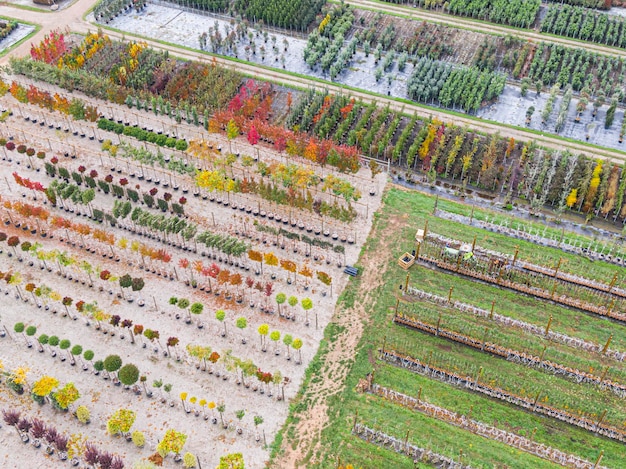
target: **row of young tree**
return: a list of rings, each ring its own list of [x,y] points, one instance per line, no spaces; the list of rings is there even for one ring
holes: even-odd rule
[[[415,101],[431,102],[438,101],[441,106],[454,108],[459,105],[465,112],[475,112],[480,108],[484,101],[489,101],[499,96],[504,88],[506,77],[502,74],[486,71],[481,71],[473,67],[452,67],[448,64],[426,58],[422,58],[418,61],[412,74],[407,84],[408,96]]]
[[[620,16],[597,12],[577,6],[562,5],[558,7],[550,7],[547,14],[541,24],[541,31],[550,33],[608,45],[622,48],[626,47],[626,28],[624,19]]]
[[[620,99],[623,99],[624,91],[623,83],[626,78],[623,58],[604,56],[581,49],[570,48],[559,45],[541,42],[534,54],[526,76],[540,88],[544,86],[551,86],[555,83],[559,83],[563,87],[570,83],[574,91],[578,92],[584,89],[594,95],[604,94],[609,97],[615,93],[620,93]]]

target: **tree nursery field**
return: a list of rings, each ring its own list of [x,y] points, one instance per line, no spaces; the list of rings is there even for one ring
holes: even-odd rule
[[[87,13],[91,31],[47,27],[30,46],[29,55],[11,54],[0,78],[0,294],[4,301],[0,317],[0,456],[8,467],[88,467],[349,468],[412,467],[617,468],[625,466],[626,308],[624,225],[626,218],[626,164],[620,149],[625,131],[622,9],[605,2],[365,2],[197,0],[152,3],[102,0]],[[553,134],[562,145],[547,145],[510,136],[513,128]],[[489,133],[458,123],[461,116],[477,123],[485,116],[506,124]],[[243,73],[250,64],[277,74],[265,79]],[[1,23],[9,40],[22,22]],[[485,24],[507,25],[506,34],[487,32]],[[319,87],[297,85],[303,76],[319,80]],[[476,28],[449,25],[459,18]],[[326,84],[351,86],[334,93]]]

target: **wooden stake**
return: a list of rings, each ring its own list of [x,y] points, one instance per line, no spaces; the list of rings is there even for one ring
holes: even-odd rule
[[[407,447],[409,434],[410,430],[407,430],[404,443],[405,448]]]
[[[436,214],[438,203],[438,199],[439,197],[437,193],[436,197],[432,213],[434,215]]]
[[[473,254],[475,247],[477,238],[476,234],[473,239],[471,251]]]
[[[417,261],[419,260],[419,256],[421,244],[422,243],[418,242],[416,247],[416,251],[415,260]]]
[[[404,291],[406,292],[408,287],[409,279],[409,273],[407,273],[405,284]]]
[[[540,358],[540,362],[544,361],[543,360],[544,355],[546,351],[547,347],[545,344],[544,347],[541,353]]]
[[[537,431],[537,427],[535,427],[532,432],[531,434],[530,441],[532,442]]]
[[[475,208],[473,204],[472,206],[470,218],[469,224],[472,225],[474,212],[474,208]]]
[[[422,390],[422,388],[421,385],[418,391],[417,401],[420,402],[421,398]]]
[[[613,299],[609,305],[607,309],[607,315],[610,314],[614,306],[615,302],[615,298],[613,298]]]
[[[554,316],[550,315],[549,320],[545,329],[544,335],[546,335],[547,336],[550,329],[551,324],[553,317]]]
[[[617,281],[618,273],[616,272],[611,282],[610,283],[609,288],[607,293],[610,293],[616,282]]]
[[[608,339],[605,345],[602,350],[602,354],[604,354],[606,353],[611,342],[613,337],[613,334],[611,334]]]
[[[397,316],[398,313],[399,299],[398,297],[395,309],[395,315]]]
[[[383,353],[385,352],[386,340],[386,334],[383,339],[382,351]]]
[[[471,414],[473,410],[473,405],[471,405],[468,413],[466,417],[469,419],[471,418]]]
[[[597,469],[599,466],[604,454],[604,450],[601,450],[601,451],[597,460],[594,466],[594,469]]]
[[[538,401],[541,394],[541,389],[537,394],[533,402],[533,411]]]
[[[600,379],[601,383],[602,384],[609,369],[609,366],[606,366],[602,374]]]
[[[439,315],[436,328],[436,336],[438,336],[440,327],[441,319],[441,313],[439,313]]]
[[[425,221],[424,232],[424,241],[426,241],[426,239],[428,231],[428,220]]]
[[[605,409],[600,417],[599,421],[596,423],[595,428],[597,429],[598,427],[603,421],[606,415],[607,411],[607,409]]]
[[[519,251],[519,246],[516,246],[515,249],[514,255],[512,263],[512,266],[514,266],[518,257]]]
[[[353,431],[355,427],[357,422],[358,416],[358,408],[355,412],[353,424]]]
[[[552,290],[551,295],[551,297],[552,299],[555,293],[557,282],[557,276],[562,262],[562,258],[559,258],[559,260],[556,267],[553,275],[554,279],[553,287]]]
[[[492,301],[492,302],[490,314],[489,318],[492,319],[493,319],[494,310],[495,304],[495,300]]]
[[[448,301],[449,304],[451,302],[451,298],[454,288],[454,286],[451,286],[449,290]]]

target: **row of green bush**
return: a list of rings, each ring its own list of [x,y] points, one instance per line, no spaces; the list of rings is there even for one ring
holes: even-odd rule
[[[144,130],[138,127],[124,125],[102,118],[98,120],[98,128],[102,130],[108,131],[136,138],[140,141],[147,141],[154,144],[165,147],[174,148],[178,150],[183,151],[187,149],[188,145],[187,141],[183,139],[178,139],[150,131]]]

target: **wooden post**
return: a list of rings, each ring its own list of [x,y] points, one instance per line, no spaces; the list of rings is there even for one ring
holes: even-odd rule
[[[549,320],[545,329],[544,335],[546,335],[547,336],[550,329],[551,324],[553,317],[554,316],[550,315]]]
[[[474,208],[475,208],[473,204],[472,207],[471,211],[469,224],[472,225],[474,212]]]
[[[438,336],[440,327],[441,319],[441,313],[439,313],[439,315],[436,328],[436,336]]]
[[[422,389],[421,385],[418,391],[417,401],[419,402],[421,399]]]
[[[562,227],[561,235],[559,241],[559,246],[558,244],[559,248],[563,240],[564,236],[564,234],[565,226]]]
[[[398,313],[399,299],[398,297],[395,309],[395,315],[397,316]]]
[[[554,279],[553,287],[552,290],[551,295],[551,297],[552,299],[555,293],[557,282],[557,276],[562,262],[562,258],[559,258],[559,260],[556,267],[553,275]]]
[[[613,335],[612,333],[609,337],[602,350],[602,354],[605,354],[607,351],[610,344],[612,340]]]
[[[432,353],[433,355],[432,349],[429,353],[427,364],[427,368],[428,366],[430,369],[430,365],[432,360]]]
[[[607,409],[605,409],[600,417],[600,418],[596,424],[595,426],[596,430],[598,427],[603,421],[606,415],[607,411]]]
[[[519,251],[519,246],[516,246],[515,249],[514,255],[512,263],[512,267],[514,266],[518,257]]]
[[[409,434],[410,430],[407,430],[404,443],[405,450],[406,450],[408,443]]]
[[[536,396],[533,402],[533,412],[534,410],[534,409],[538,401],[541,394],[541,390],[539,391],[538,391]]]
[[[451,302],[451,298],[454,288],[454,286],[451,286],[449,290],[448,301],[449,304]]]
[[[615,303],[615,298],[613,298],[613,299],[609,305],[607,309],[607,315],[609,315],[611,313]]]
[[[424,241],[426,241],[426,239],[428,231],[428,220],[425,221],[424,232]]]
[[[597,460],[596,459],[596,463],[594,465],[594,469],[596,469],[598,468],[603,457],[604,451],[605,450],[601,450],[601,451]]]
[[[473,254],[475,247],[477,238],[476,234],[473,239],[471,251]]]
[[[537,429],[537,427],[535,427],[532,432],[530,437],[530,441],[532,442],[536,433]]]
[[[604,370],[600,378],[601,384],[602,384],[604,380],[609,369],[609,366],[607,365]]]
[[[438,203],[438,197],[439,197],[437,193],[436,197],[432,213],[434,215],[436,214]]]
[[[459,270],[462,257],[460,253],[460,251],[457,257],[456,269],[457,271]]]
[[[422,243],[418,242],[416,248],[415,262],[419,260],[419,256],[421,244]]]
[[[617,281],[618,273],[616,272],[611,282],[610,283],[609,288],[607,292],[608,293],[610,293],[612,289],[615,285],[616,281]]]
[[[489,318],[492,319],[493,319],[494,310],[495,304],[495,300],[492,301],[492,302]]]
[[[473,410],[473,405],[471,405],[468,413],[466,417],[469,419],[471,418],[471,414]]]
[[[405,284],[405,286],[404,291],[406,292],[408,287],[409,279],[409,273],[407,273]]]
[[[386,340],[386,334],[383,339],[382,351],[383,353],[385,352]]]
[[[356,425],[358,417],[358,408],[355,412],[353,424],[353,430]]]
[[[543,360],[543,358],[547,348],[547,345],[544,345],[544,347],[539,358],[541,363]]]

